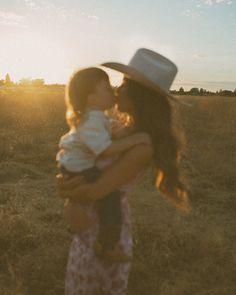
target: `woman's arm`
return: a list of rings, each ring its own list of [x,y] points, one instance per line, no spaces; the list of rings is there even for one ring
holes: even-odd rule
[[[103,157],[107,157],[119,154],[124,152],[136,145],[141,144],[151,144],[151,140],[149,135],[147,133],[141,132],[140,133],[136,133],[119,139],[115,140],[102,152],[100,156]]]
[[[64,194],[61,194],[62,197],[69,197],[70,199],[84,201],[92,201],[97,200],[102,198],[113,191],[117,189],[122,185],[125,184],[132,179],[150,163],[153,155],[153,150],[151,145],[137,145],[126,152],[104,172],[101,176],[95,183],[91,184],[83,184],[71,190],[66,191]]]

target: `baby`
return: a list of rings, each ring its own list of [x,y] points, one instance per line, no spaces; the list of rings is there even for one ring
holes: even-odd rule
[[[86,68],[76,72],[72,76],[67,86],[66,96],[67,114],[67,121],[70,127],[70,131],[61,138],[59,145],[60,150],[56,158],[60,172],[68,177],[74,177],[81,174],[87,182],[95,182],[102,172],[96,166],[96,161],[98,157],[104,158],[118,155],[123,152],[131,148],[135,145],[149,143],[149,139],[145,133],[137,133],[114,140],[112,139],[111,124],[104,111],[108,110],[113,107],[115,103],[115,99],[108,75],[102,69],[94,68]],[[114,262],[125,262],[131,260],[123,251],[123,250],[118,244],[120,236],[122,222],[120,198],[123,193],[118,190],[111,193],[102,199],[95,202],[99,219],[99,231],[96,243],[94,244],[95,253],[100,257],[106,258]],[[66,202],[66,217],[72,230],[75,232],[80,233],[90,228],[96,221],[89,216],[85,209],[86,205],[78,200],[67,199]]]

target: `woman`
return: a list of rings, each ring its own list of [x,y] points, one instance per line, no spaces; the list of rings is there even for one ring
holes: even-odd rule
[[[171,61],[156,53],[146,49],[139,49],[134,56],[128,66],[116,63],[107,63],[102,65],[125,73],[124,81],[117,91],[117,102],[119,111],[128,113],[131,119],[129,130],[148,133],[151,139],[152,145],[138,145],[126,152],[116,161],[112,165],[105,169],[101,177],[94,184],[83,184],[83,178],[75,178],[70,181],[60,180],[61,196],[87,201],[94,201],[100,199],[117,188],[126,190],[121,199],[123,221],[120,240],[120,244],[129,256],[132,256],[132,243],[131,220],[127,195],[137,179],[137,175],[142,171],[153,161],[155,168],[155,182],[158,189],[178,208],[185,212],[189,212],[188,197],[187,192],[179,174],[178,163],[180,156],[180,146],[178,137],[174,132],[170,99],[174,100],[168,92],[177,72],[177,68]],[[66,294],[89,295],[102,294],[111,295],[126,294],[130,266],[131,262],[121,263],[111,263],[97,259],[91,246],[96,238],[99,227],[95,226],[81,235],[75,235],[72,244],[69,256],[66,280]],[[131,185],[124,187],[123,185],[128,183]],[[89,212],[93,215],[97,212]]]

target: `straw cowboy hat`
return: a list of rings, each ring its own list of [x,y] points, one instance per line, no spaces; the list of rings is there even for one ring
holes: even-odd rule
[[[164,95],[168,95],[172,100],[179,102],[176,98],[170,95],[169,92],[171,86],[173,82],[178,70],[176,65],[171,61],[162,55],[160,54],[145,48],[140,48],[142,49],[138,49],[131,60],[127,66],[123,64],[115,62],[107,62],[102,64],[102,66],[110,68],[116,70],[125,74],[125,76],[159,93]]]

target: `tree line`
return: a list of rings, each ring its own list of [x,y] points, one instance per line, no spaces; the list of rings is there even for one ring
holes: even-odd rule
[[[236,89],[233,91],[229,90],[225,90],[221,89],[220,90],[215,92],[206,90],[207,89],[199,88],[195,87],[190,89],[189,91],[185,91],[183,87],[180,87],[179,90],[170,90],[171,94],[186,95],[203,96],[215,95],[226,96],[236,96]]]
[[[9,86],[7,87],[14,86],[37,86],[44,86],[45,84],[45,83],[44,79],[34,79],[24,78],[18,81],[20,82],[16,83],[11,80],[11,79],[9,74],[7,73],[5,77],[5,79],[0,79],[0,86]]]
[[[59,86],[61,87],[66,85],[63,84],[56,83],[54,84],[45,84],[45,83],[44,79],[36,79],[24,78],[20,80],[17,82],[13,82],[11,79],[9,74],[7,73],[5,77],[5,79],[0,79],[0,87],[12,87],[16,86],[27,87],[32,87],[51,86],[55,87]]]
[[[170,92],[171,94],[182,95],[206,96],[212,95],[229,96],[236,96],[236,88],[234,91],[221,89],[218,91],[214,92],[206,90],[207,89],[199,88],[195,87],[190,89],[189,91],[185,91],[183,87],[180,87],[179,90],[171,90]],[[7,73],[5,77],[5,79],[0,79],[0,87],[3,86],[25,86],[25,87],[29,86],[38,87],[46,85],[44,79],[33,79],[25,78],[21,79],[18,83],[13,82],[11,79],[9,74]],[[60,84],[49,84],[51,85],[60,86],[58,85],[63,86]]]

